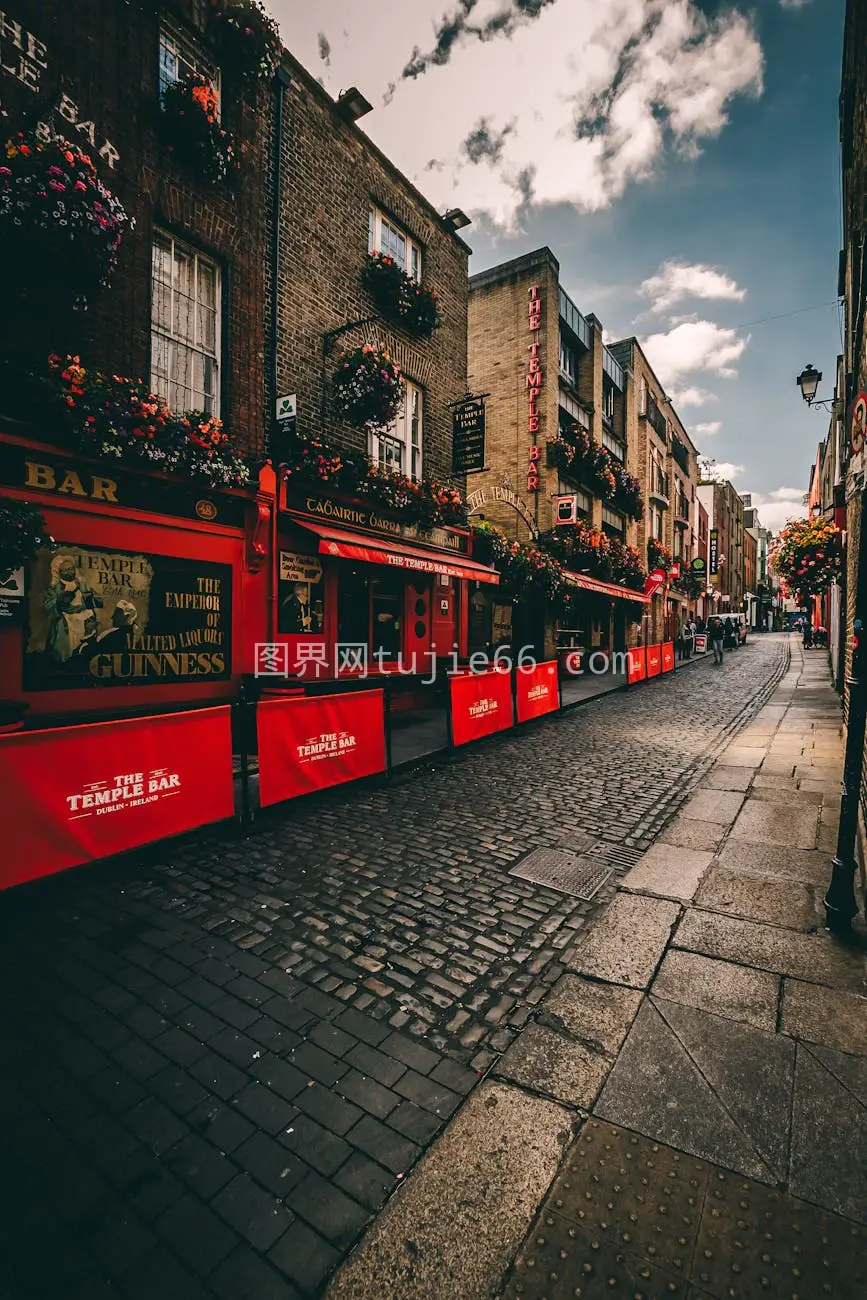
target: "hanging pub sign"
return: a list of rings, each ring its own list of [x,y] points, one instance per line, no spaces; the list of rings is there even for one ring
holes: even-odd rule
[[[710,576],[717,576],[719,571],[719,548],[718,531],[716,528],[710,530],[709,537],[709,572]]]
[[[454,409],[453,420],[453,450],[452,473],[468,473],[484,469],[486,449],[486,413],[483,399],[474,399],[463,403]]]
[[[691,562],[691,570],[693,575],[697,580],[702,581],[705,579],[707,571],[707,563],[704,557],[699,556],[694,558]]]
[[[24,573],[23,566],[0,574],[0,623],[17,624],[23,621],[24,603]]]
[[[29,625],[24,660],[24,690],[54,690],[117,685],[147,685],[228,680],[231,675],[232,580],[231,565],[163,556],[98,549],[62,542],[40,550],[30,568],[27,607]]]

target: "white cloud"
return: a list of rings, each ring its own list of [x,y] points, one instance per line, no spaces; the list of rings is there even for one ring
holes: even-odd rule
[[[648,278],[640,285],[639,293],[651,300],[651,307],[654,312],[664,312],[677,303],[686,299],[718,299],[742,302],[746,295],[746,290],[739,287],[734,279],[711,267],[701,264],[689,264],[671,260],[662,264],[656,274]]]
[[[697,319],[681,322],[668,331],[647,336],[642,342],[642,346],[663,385],[676,390],[686,377],[699,373],[713,373],[725,378],[737,377],[736,364],[750,341],[750,335],[740,336],[736,330],[720,326],[710,321]],[[683,406],[683,393],[677,399]]]
[[[722,426],[720,421],[699,423],[693,426],[692,432],[699,437],[711,437],[718,433]]]
[[[781,7],[795,9],[805,7],[811,0],[780,0]]]
[[[585,212],[607,208],[632,182],[648,178],[673,151],[692,156],[724,129],[736,96],[762,92],[763,58],[752,19],[734,9],[709,18],[694,0],[558,0],[532,5],[525,0],[452,0],[448,19],[443,19],[444,0],[380,0],[374,11],[355,0],[321,0],[314,6],[288,0],[270,0],[288,48],[334,93],[356,83],[378,108],[361,125],[438,207],[459,206],[469,212],[486,214],[501,227],[514,228],[529,199],[540,205],[568,203]],[[479,148],[481,125],[491,146]],[[422,75],[410,75],[422,63],[427,69]]]
[[[779,531],[790,519],[803,518],[806,514],[806,507],[804,503],[804,489],[783,487],[766,494],[752,492],[752,503],[758,510],[760,523],[775,532]]]
[[[711,460],[707,460],[702,463],[703,477],[722,481],[727,480],[731,481],[741,476],[745,471],[745,467],[731,462],[719,462]]]
[[[677,408],[682,409],[690,407],[699,407],[718,400],[717,395],[696,385],[689,385],[683,388],[675,387],[669,395]]]

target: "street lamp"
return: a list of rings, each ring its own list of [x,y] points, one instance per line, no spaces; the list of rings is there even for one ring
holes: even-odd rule
[[[803,398],[808,405],[812,405],[816,395],[818,385],[822,378],[822,373],[809,363],[798,376],[796,382],[801,390]]]

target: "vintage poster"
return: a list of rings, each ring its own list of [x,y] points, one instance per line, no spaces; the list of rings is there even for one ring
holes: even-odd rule
[[[324,604],[322,584],[322,565],[318,557],[280,550],[278,630],[281,634],[298,635],[318,635],[324,631]]]
[[[231,676],[232,566],[170,557],[98,549],[58,542],[54,547],[41,549],[30,568],[27,600],[28,632],[24,657],[24,690],[72,689],[93,686],[166,684],[179,681],[226,680]]]

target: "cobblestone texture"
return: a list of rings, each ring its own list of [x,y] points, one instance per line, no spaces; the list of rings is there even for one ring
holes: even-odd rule
[[[125,860],[72,872],[0,898],[1,1164],[15,1200],[0,1224],[0,1300],[74,1300],[233,1297],[249,1300],[317,1294],[333,1268],[482,1075],[508,1046],[567,967],[578,931],[613,894],[616,875],[590,905],[509,876],[508,870],[538,845],[575,847],[596,838],[643,848],[650,844],[732,732],[758,708],[783,666],[785,642],[769,637],[727,657],[723,673],[703,663],[640,689],[607,698],[388,785],[345,789],[271,814],[248,840],[205,834]]]

